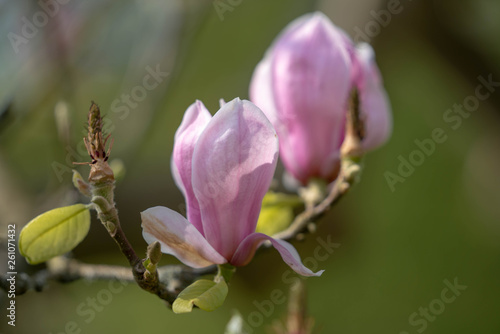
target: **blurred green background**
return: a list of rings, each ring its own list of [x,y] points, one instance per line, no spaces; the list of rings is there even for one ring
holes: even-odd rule
[[[396,1],[374,1],[232,0],[62,1],[53,16],[33,32],[25,29],[26,21],[40,20],[41,5],[34,1],[0,1],[0,234],[5,237],[7,224],[17,224],[18,230],[33,217],[49,209],[82,200],[71,187],[71,161],[89,161],[80,144],[90,100],[96,101],[107,116],[107,127],[115,139],[112,156],[124,161],[127,176],[117,185],[116,199],[125,231],[138,251],[146,250],[141,234],[139,211],[161,204],[183,212],[183,199],[172,180],[169,164],[174,133],[186,108],[198,98],[214,113],[219,99],[248,98],[248,85],[254,68],[275,36],[288,22],[305,13],[320,9],[355,39],[361,29],[374,47],[394,113],[394,132],[389,143],[366,157],[362,182],[323,219],[316,234],[295,245],[304,259],[313,256],[317,237],[329,238],[342,245],[318,268],[326,270],[321,278],[308,278],[309,312],[315,318],[317,333],[500,333],[500,179],[497,174],[500,169],[500,91],[495,91],[454,129],[443,118],[449,109],[474,95],[480,76],[500,82],[500,1],[484,0],[400,1],[398,13],[375,20],[376,14],[391,7]],[[91,317],[79,314],[76,308],[108,287],[108,282],[77,282],[67,285],[53,284],[42,293],[31,292],[17,298],[16,328],[7,327],[5,314],[0,323],[0,333],[71,333],[65,326],[74,321],[81,333],[222,333],[234,309],[239,310],[246,322],[275,288],[286,294],[291,282],[281,279],[287,268],[275,251],[262,251],[248,266],[237,270],[224,306],[212,313],[197,311],[187,315],[174,315],[159,299],[129,284]],[[94,216],[90,236],[73,252],[77,258],[90,263],[127,264]],[[430,138],[434,129],[441,127],[448,137],[411,174],[391,189],[386,180],[386,172],[398,173],[399,157],[406,159],[418,148],[414,141]],[[137,94],[147,72],[156,69],[169,74],[160,78],[158,86],[125,107],[124,94]],[[447,279],[468,287],[441,311],[438,304]],[[253,333],[266,333],[271,322],[284,318],[285,303],[263,316],[264,324],[252,327]],[[440,312],[424,322],[410,323],[410,315],[429,305]],[[18,255],[17,270],[32,272],[44,267],[30,267]],[[22,36],[23,28],[30,38],[12,40],[14,35]],[[6,307],[7,297],[0,292],[2,308]],[[230,9],[221,14],[216,9],[224,4]],[[86,176],[88,167],[80,166],[76,168]],[[2,240],[2,260],[7,246]],[[5,271],[6,260],[0,263],[0,270]],[[166,256],[165,263],[176,261]]]

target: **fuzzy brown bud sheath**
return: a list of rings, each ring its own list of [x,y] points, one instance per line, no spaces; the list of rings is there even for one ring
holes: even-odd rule
[[[349,107],[346,117],[346,125],[345,132],[346,130],[344,141],[341,147],[341,156],[344,158],[358,158],[363,155],[362,142],[365,136],[365,123],[361,114],[360,111],[359,95],[357,89],[353,89],[350,100]]]
[[[89,176],[89,182],[94,183],[105,183],[107,184],[114,183],[114,176],[112,171],[107,162],[110,154],[111,146],[106,152],[106,145],[110,135],[104,138],[102,130],[102,125],[103,123],[100,111],[99,106],[92,101],[88,116],[88,134],[87,138],[84,138],[85,145],[92,161],[91,164],[91,170]]]

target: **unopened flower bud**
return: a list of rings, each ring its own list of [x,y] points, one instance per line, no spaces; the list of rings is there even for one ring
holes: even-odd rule
[[[356,47],[344,31],[335,26],[323,13],[306,14],[290,23],[271,45],[264,58],[255,69],[250,88],[250,98],[267,116],[276,129],[280,143],[280,157],[287,171],[305,186],[312,178],[319,178],[331,183],[337,176],[340,169],[341,147],[345,139],[350,141],[345,150],[346,154],[359,157],[365,152],[383,144],[389,136],[392,126],[389,104],[374,58],[373,50],[366,43]],[[358,100],[359,124],[365,126],[361,131],[367,136],[352,142],[353,136],[346,138],[346,119],[353,90],[359,92],[359,96],[353,96]]]

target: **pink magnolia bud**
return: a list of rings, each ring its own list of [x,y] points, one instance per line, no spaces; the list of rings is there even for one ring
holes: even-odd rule
[[[344,140],[346,111],[348,107],[350,92],[354,87],[360,89],[361,111],[366,115],[368,127],[377,127],[372,129],[366,129],[369,137],[362,147],[369,149],[376,147],[387,139],[390,127],[388,104],[373,57],[366,46],[356,49],[347,35],[333,24],[324,14],[318,12],[305,15],[290,23],[276,39],[256,68],[250,85],[250,98],[266,115],[275,127],[280,138],[280,155],[283,163],[290,174],[305,185],[312,178],[320,178],[332,182],[337,176],[340,164],[340,148]]]

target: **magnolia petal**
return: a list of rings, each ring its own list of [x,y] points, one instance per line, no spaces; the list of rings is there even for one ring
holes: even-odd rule
[[[363,43],[356,47],[356,63],[359,73],[355,80],[360,93],[360,107],[365,119],[365,130],[366,134],[363,143],[364,150],[371,150],[376,148],[386,142],[392,131],[392,118],[389,100],[386,92],[383,86],[382,79],[375,61],[375,56],[372,48],[369,44]]]
[[[256,67],[253,74],[250,85],[250,98],[253,103],[260,108],[275,127],[278,123],[278,117],[274,101],[272,83],[272,74],[271,70],[272,58],[272,54],[269,50],[263,59]]]
[[[274,126],[280,139],[280,149],[282,157],[287,168],[295,177],[304,174],[298,171],[301,170],[300,164],[296,161],[293,149],[290,145],[293,144],[288,138],[288,129],[285,123],[281,122],[275,104],[273,91],[271,66],[273,58],[272,57],[272,53],[269,49],[264,58],[257,66],[253,74],[250,86],[250,95],[251,101],[257,105],[264,113]]]
[[[176,184],[183,193],[186,200],[187,212],[187,218],[203,235],[203,229],[200,214],[199,205],[194,194],[191,181],[192,177],[192,158],[195,145],[200,135],[212,117],[202,102],[197,100],[186,110],[181,124],[175,133],[174,146],[171,162],[172,173]]]
[[[304,276],[320,276],[325,271],[321,270],[315,273],[303,265],[299,255],[295,248],[289,243],[283,240],[276,239],[261,233],[253,233],[246,238],[240,245],[230,261],[231,264],[235,266],[244,266],[250,262],[260,244],[267,240],[271,242],[273,246],[280,254],[285,263],[286,263],[297,273]]]
[[[224,105],[214,116],[200,137],[194,151],[193,158],[193,176],[192,183],[195,194],[200,206],[203,228],[205,237],[218,252],[229,259],[244,238],[255,231],[263,197],[268,189],[275,170],[278,154],[278,141],[276,132],[262,111],[249,101],[242,101],[237,98]]]
[[[174,256],[182,262],[187,265],[194,268],[200,268],[215,264],[222,264],[228,261],[215,250],[195,227],[180,214],[168,208],[158,206],[146,210],[141,213],[143,236],[148,244],[158,240],[161,245],[161,249],[163,253],[170,254]]]
[[[283,162],[287,168],[295,177],[303,182],[314,176],[330,179],[336,178],[335,171],[338,160],[333,158],[338,155],[343,138],[345,122],[345,113],[351,82],[351,62],[349,50],[344,32],[339,29],[322,13],[308,14],[307,19],[299,18],[299,24],[293,22],[278,39],[273,50],[273,60],[271,64],[273,95],[279,121],[283,127],[277,127],[280,138],[280,151]],[[286,134],[281,128],[286,128]]]

